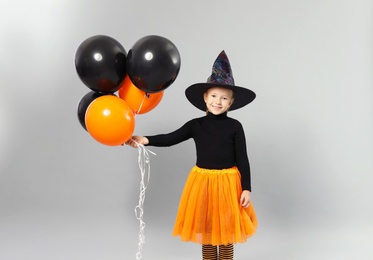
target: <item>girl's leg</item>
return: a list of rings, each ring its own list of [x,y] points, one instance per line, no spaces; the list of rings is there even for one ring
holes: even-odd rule
[[[234,247],[233,244],[230,244],[226,245],[220,245],[219,248],[219,260],[233,260],[234,251]]]
[[[203,260],[217,260],[217,246],[203,244],[202,247],[202,254]]]

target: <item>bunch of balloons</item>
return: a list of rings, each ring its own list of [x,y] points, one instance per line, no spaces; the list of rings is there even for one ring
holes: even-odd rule
[[[118,41],[108,36],[102,35],[96,35],[88,38],[82,42],[76,50],[75,59],[75,65],[78,76],[81,80],[91,91],[84,95],[79,102],[77,114],[81,126],[97,141],[105,145],[114,146],[123,144],[132,136],[135,126],[135,115],[147,113],[157,106],[163,97],[164,90],[174,82],[180,70],[180,55],[178,50],[172,42],[164,37],[153,35],[144,37],[137,41],[128,53]]]

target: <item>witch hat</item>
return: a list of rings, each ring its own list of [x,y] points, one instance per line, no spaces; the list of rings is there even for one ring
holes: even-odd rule
[[[248,104],[254,100],[256,96],[254,92],[246,88],[235,85],[233,76],[229,60],[224,50],[219,54],[212,67],[212,74],[208,78],[206,83],[197,83],[190,86],[185,90],[185,94],[190,103],[191,103],[196,107],[201,110],[206,111],[206,105],[203,96],[208,89],[212,87],[220,87],[227,88],[233,90],[234,94],[234,101],[229,110],[231,111],[242,107]]]

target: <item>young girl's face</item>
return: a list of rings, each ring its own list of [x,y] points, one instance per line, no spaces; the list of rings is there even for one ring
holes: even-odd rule
[[[233,97],[233,91],[229,89],[218,87],[213,87],[209,89],[208,89],[206,93],[204,95],[204,100],[206,104],[207,110],[211,113],[215,115],[218,115],[226,112],[232,104],[234,100]]]

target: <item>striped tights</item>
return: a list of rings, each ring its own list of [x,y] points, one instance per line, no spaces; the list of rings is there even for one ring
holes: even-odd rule
[[[234,247],[233,244],[223,245],[219,245],[219,249],[218,251],[218,246],[208,245],[203,244],[202,247],[202,254],[203,260],[233,260],[234,251]]]

